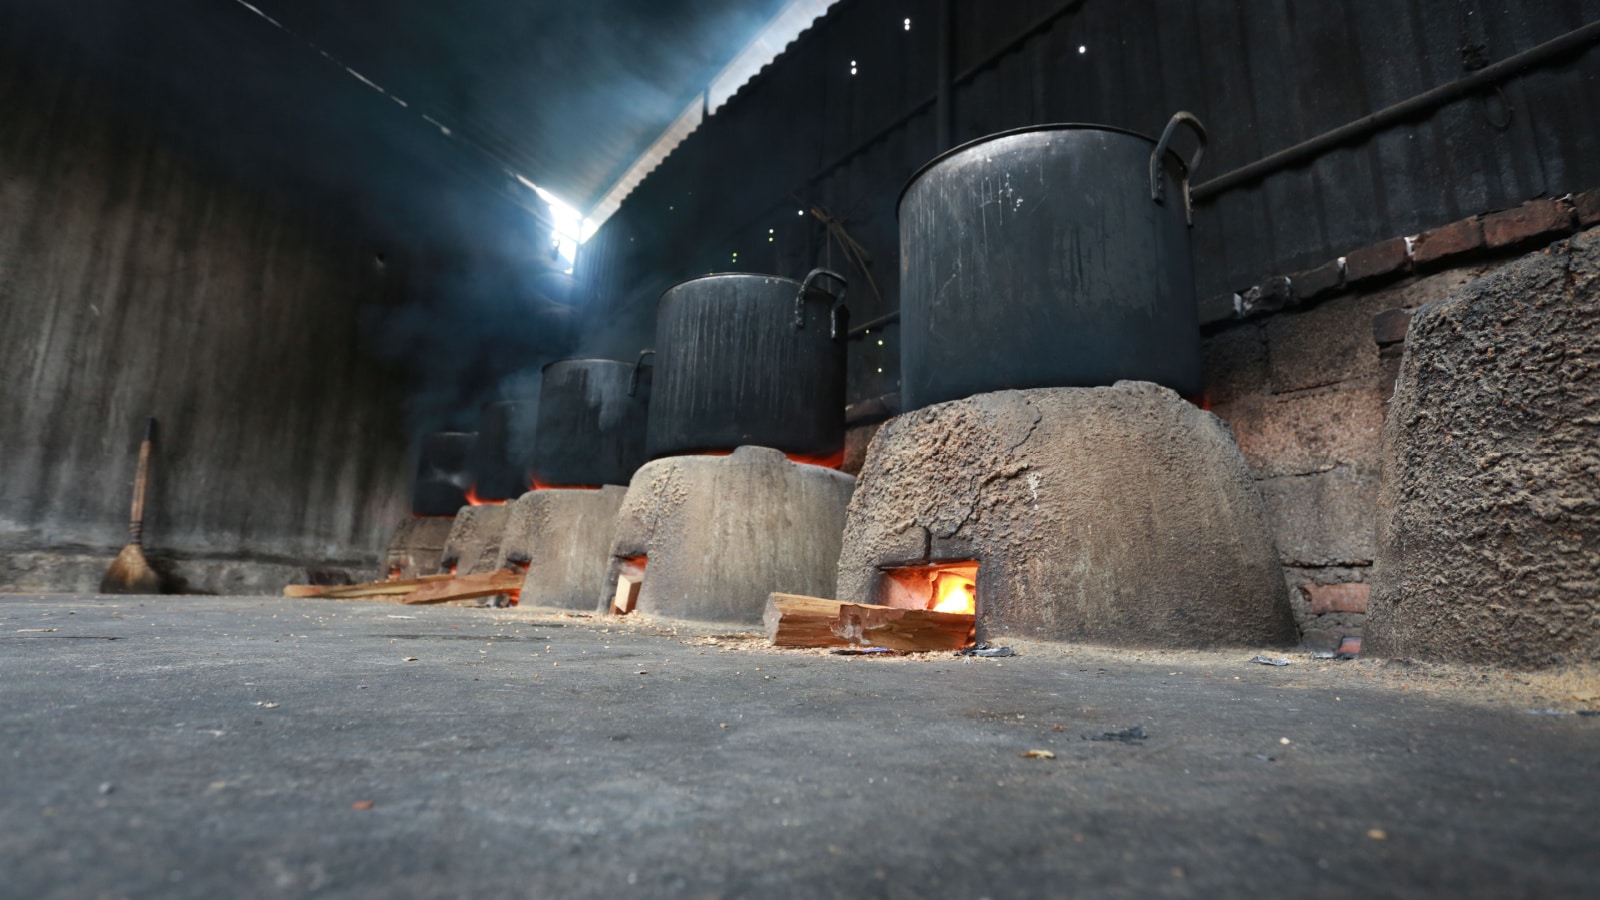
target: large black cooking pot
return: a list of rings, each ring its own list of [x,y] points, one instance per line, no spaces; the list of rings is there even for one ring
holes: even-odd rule
[[[651,394],[650,370],[642,370],[632,364],[604,359],[573,359],[549,363],[543,370],[533,458],[533,478],[539,487],[627,485],[636,469],[645,462],[644,439]]]
[[[912,177],[900,198],[902,400],[906,410],[989,391],[1014,388],[1108,385],[1120,379],[1153,381],[1190,396],[1202,391],[1203,376],[1190,248],[1188,174],[1198,163],[1205,144],[1205,130],[1192,115],[1180,112],[1169,122],[1159,141],[1129,131],[1090,125],[1041,126],[997,134],[959,147],[935,159]],[[1194,159],[1187,163],[1168,147],[1179,125],[1188,125],[1199,139]]]
[[[649,417],[647,447],[650,458],[758,445],[797,455],[831,457],[843,448],[847,311],[843,304],[845,279],[818,268],[802,282],[774,276],[732,273],[702,276],[674,285],[663,294],[658,307],[654,388]],[[837,286],[838,294],[829,294],[823,283]]]
[[[426,435],[421,442],[417,475],[414,483],[412,509],[414,516],[454,516],[467,503],[466,492],[472,485],[473,481],[470,465],[477,434],[473,433],[441,432]]]
[[[477,442],[474,448],[472,468],[475,480],[474,493],[478,499],[488,501],[514,500],[527,491],[530,485],[529,468],[531,460],[532,409],[529,404],[512,401],[497,401],[482,406]]]

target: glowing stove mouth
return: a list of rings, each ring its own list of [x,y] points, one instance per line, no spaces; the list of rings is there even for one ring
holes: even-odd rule
[[[883,569],[879,583],[877,604],[890,607],[975,615],[977,610],[976,585],[979,564],[975,561],[962,560],[932,563],[925,565]]]

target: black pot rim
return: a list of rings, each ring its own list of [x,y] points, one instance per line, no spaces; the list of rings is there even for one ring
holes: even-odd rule
[[[1056,123],[1021,127],[991,134],[963,143],[936,156],[914,172],[902,188],[896,200],[896,216],[898,221],[901,206],[907,192],[923,175],[949,158],[995,140],[1033,132],[1087,130],[1116,133],[1140,139],[1153,145],[1157,142],[1155,138],[1143,133],[1119,127],[1088,123]],[[1167,153],[1175,158],[1182,164],[1182,157],[1169,147]]]
[[[778,275],[746,272],[715,272],[702,275],[689,277],[674,283],[661,292],[662,297],[674,290],[689,283],[707,279],[735,277],[746,278],[755,278],[785,282],[793,285],[798,289],[802,283],[798,280]]]
[[[554,360],[541,366],[541,373],[555,365],[569,363],[610,363],[625,366],[632,367],[635,363],[626,361],[605,358],[591,357],[582,357],[578,358],[569,358]]]

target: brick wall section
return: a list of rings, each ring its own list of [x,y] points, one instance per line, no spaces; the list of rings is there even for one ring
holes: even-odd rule
[[[1313,650],[1334,650],[1345,636],[1359,636],[1364,622],[1365,583],[1376,552],[1375,521],[1383,411],[1394,382],[1384,355],[1399,351],[1408,310],[1442,297],[1484,271],[1483,264],[1389,282],[1376,289],[1341,294],[1319,304],[1237,324],[1211,335],[1205,343],[1211,410],[1230,423],[1262,491],[1304,643]],[[1390,346],[1379,346],[1378,329]]]
[[[1383,414],[1400,364],[1411,310],[1442,297],[1500,261],[1600,222],[1600,189],[1564,197],[1535,199],[1515,208],[1472,217],[1358,249],[1322,265],[1285,276],[1274,275],[1231,296],[1238,321],[1213,332],[1205,341],[1210,409],[1231,424],[1263,494],[1305,644],[1315,650],[1332,650],[1360,635],[1365,618],[1366,581],[1376,550],[1375,520]]]
[[[1484,255],[1510,256],[1600,222],[1600,187],[1583,193],[1532,200],[1517,207],[1458,220],[1408,237],[1398,237],[1354,250],[1322,265],[1289,275],[1272,275],[1258,284],[1240,290],[1229,299],[1239,319],[1256,318],[1351,290],[1367,290],[1412,274],[1458,267]]]

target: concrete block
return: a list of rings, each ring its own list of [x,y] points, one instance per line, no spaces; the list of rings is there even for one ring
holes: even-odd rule
[[[1485,242],[1482,223],[1474,216],[1423,232],[1413,241],[1412,254],[1413,265],[1420,267],[1433,264],[1482,249]]]
[[[1486,215],[1483,220],[1485,245],[1493,250],[1543,238],[1551,238],[1572,230],[1575,223],[1573,208],[1557,199],[1540,199],[1525,203],[1518,207]]]
[[[1329,471],[1311,475],[1270,478],[1260,483],[1273,536],[1284,564],[1298,566],[1361,566],[1370,564],[1376,554],[1375,523],[1377,512],[1378,477],[1342,466]]]
[[[791,462],[778,450],[746,446],[726,457],[688,456],[662,458],[644,465],[634,476],[616,518],[605,587],[589,603],[609,612],[617,577],[635,558],[646,557],[646,568],[636,607],[642,612],[678,618],[755,624],[761,621],[768,595],[774,591],[832,598],[847,507],[856,479],[836,470]]]
[[[1600,660],[1600,419],[1600,230],[1592,230],[1511,262],[1417,313],[1407,339],[1407,350],[1384,433],[1384,481],[1379,508],[1382,536],[1373,577],[1366,643],[1370,653],[1533,668]]]
[[[1405,238],[1395,238],[1362,248],[1345,255],[1345,283],[1351,285],[1374,279],[1398,276],[1408,268],[1409,260]]]
[[[978,636],[985,639],[1014,635],[1144,646],[1262,645],[1290,643],[1296,638],[1286,584],[1272,547],[1260,496],[1232,436],[1221,421],[1153,383],[1121,382],[1110,388],[1065,388],[987,393],[914,411],[887,422],[875,439],[850,509],[838,568],[838,600],[875,602],[884,568],[956,560],[977,560]],[[907,560],[904,551],[917,543],[918,528],[929,534],[928,558]]]

